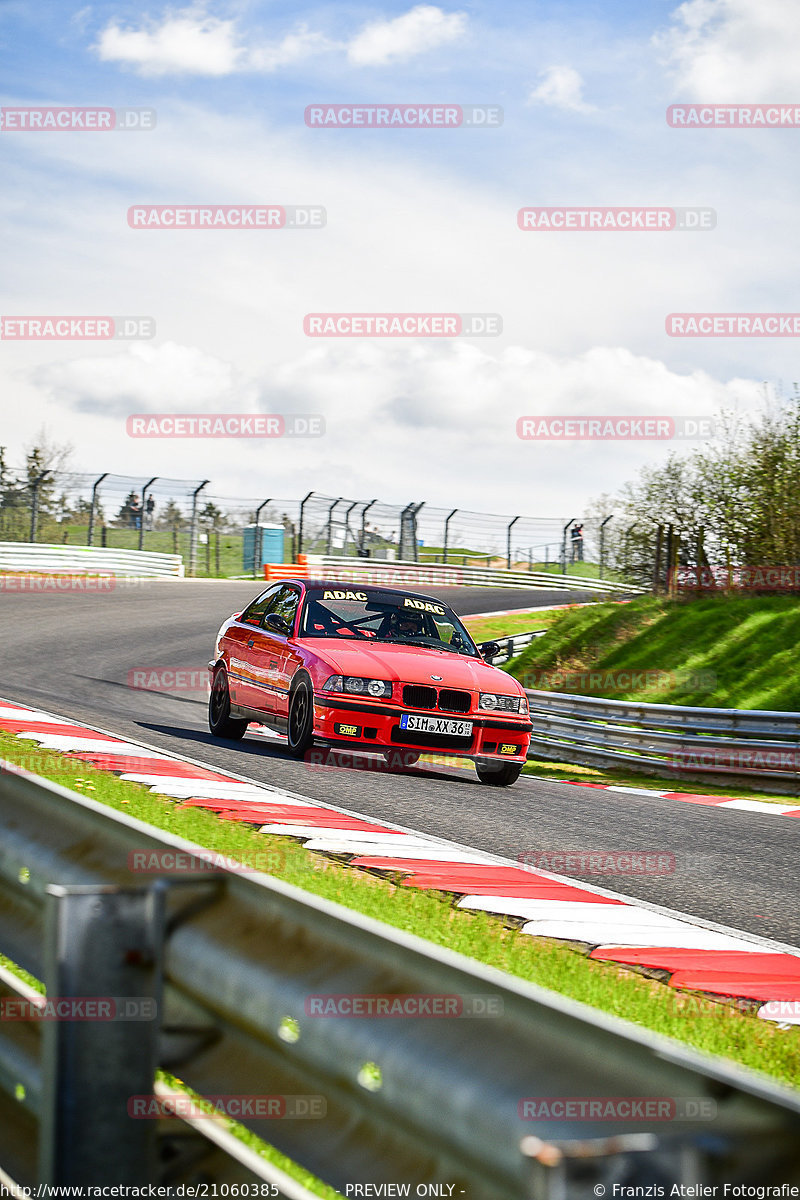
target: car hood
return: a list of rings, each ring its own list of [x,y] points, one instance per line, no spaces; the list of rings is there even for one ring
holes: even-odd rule
[[[522,691],[521,685],[507,674],[481,660],[447,651],[382,643],[378,645],[331,645],[331,639],[303,639],[303,644],[332,669],[330,673],[380,679],[395,682],[423,684],[517,695]],[[433,675],[442,676],[441,680],[432,679]]]

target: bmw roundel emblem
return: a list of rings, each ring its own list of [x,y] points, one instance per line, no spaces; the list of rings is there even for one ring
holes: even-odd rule
[[[431,680],[438,681],[443,681],[443,676],[433,674],[430,676]]]

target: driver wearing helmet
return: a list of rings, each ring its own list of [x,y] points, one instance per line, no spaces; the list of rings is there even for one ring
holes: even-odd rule
[[[405,637],[424,636],[423,618],[421,614],[395,611],[390,616],[386,632],[390,636]]]

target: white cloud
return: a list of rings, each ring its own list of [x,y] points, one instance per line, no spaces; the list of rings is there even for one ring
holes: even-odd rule
[[[92,420],[100,444],[126,445],[130,468],[166,475],[208,475],[218,492],[240,497],[257,493],[267,444],[258,440],[235,442],[235,456],[225,441],[128,441],[124,419],[131,413],[310,412],[323,414],[328,429],[325,438],[282,443],[279,454],[269,449],[272,492],[290,497],[312,485],[357,497],[400,497],[422,491],[431,504],[457,503],[468,508],[496,507],[518,510],[520,480],[526,480],[524,509],[550,515],[608,488],[608,454],[612,451],[618,480],[629,477],[643,463],[666,455],[669,444],[572,442],[524,443],[515,435],[518,415],[712,416],[719,405],[758,406],[761,385],[749,380],[717,381],[703,370],[681,375],[662,362],[618,347],[595,347],[581,354],[560,356],[515,345],[501,351],[459,342],[414,345],[332,343],[301,351],[251,377],[221,359],[192,347],[133,345],[125,351],[53,363],[28,372],[28,381],[75,423]],[[88,466],[102,470],[109,462],[99,449]]]
[[[94,48],[102,60],[127,65],[146,77],[171,73],[211,76],[224,76],[240,68],[245,53],[237,38],[234,21],[209,17],[193,7],[166,15],[160,24],[152,22],[139,29],[124,28],[113,22],[102,31]]]
[[[146,20],[140,28],[124,27],[113,21],[101,32],[93,48],[102,60],[127,66],[144,76],[176,75],[223,76],[239,72],[272,72],[319,54],[334,51],[345,52],[352,65],[373,66],[409,59],[451,43],[463,34],[467,19],[465,13],[446,13],[436,6],[418,5],[395,19],[370,22],[348,41],[334,41],[303,24],[277,41],[261,41],[244,33],[233,19],[224,20],[210,16],[198,6],[168,12],[160,21]]]
[[[393,19],[376,21],[369,24],[348,44],[348,61],[357,65],[383,65],[391,61],[405,60],[421,53],[432,51],[459,39],[466,30],[467,18],[465,12],[446,13],[440,8],[430,5],[417,5],[406,13]]]
[[[796,7],[785,0],[688,0],[673,11],[671,27],[654,39],[674,74],[675,84],[685,98],[713,102],[791,102],[797,98],[798,84],[797,62],[800,55],[800,23]]]
[[[529,103],[541,103],[554,107],[585,113],[594,111],[593,106],[587,104],[583,99],[583,81],[581,75],[572,67],[555,65],[540,74],[540,84],[529,94]]]
[[[182,412],[205,411],[215,404],[219,409],[233,411],[237,404],[245,411],[255,411],[257,388],[247,382],[231,364],[194,348],[167,342],[160,345],[136,343],[122,353],[105,356],[90,356],[51,363],[30,371],[30,380],[51,399],[77,412],[117,418],[135,412]]]

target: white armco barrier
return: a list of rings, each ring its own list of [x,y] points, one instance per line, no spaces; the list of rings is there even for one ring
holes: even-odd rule
[[[265,565],[265,577],[270,580],[290,576],[328,579],[393,587],[433,586],[485,586],[596,592],[601,593],[637,593],[645,590],[634,585],[568,574],[556,574],[431,563],[422,563],[339,556],[309,555],[300,556],[299,564]]]
[[[178,555],[135,550],[51,544],[40,544],[16,542],[1,542],[0,547],[0,572],[24,572],[61,575],[86,574],[121,576],[183,577],[185,573],[182,556]]]

